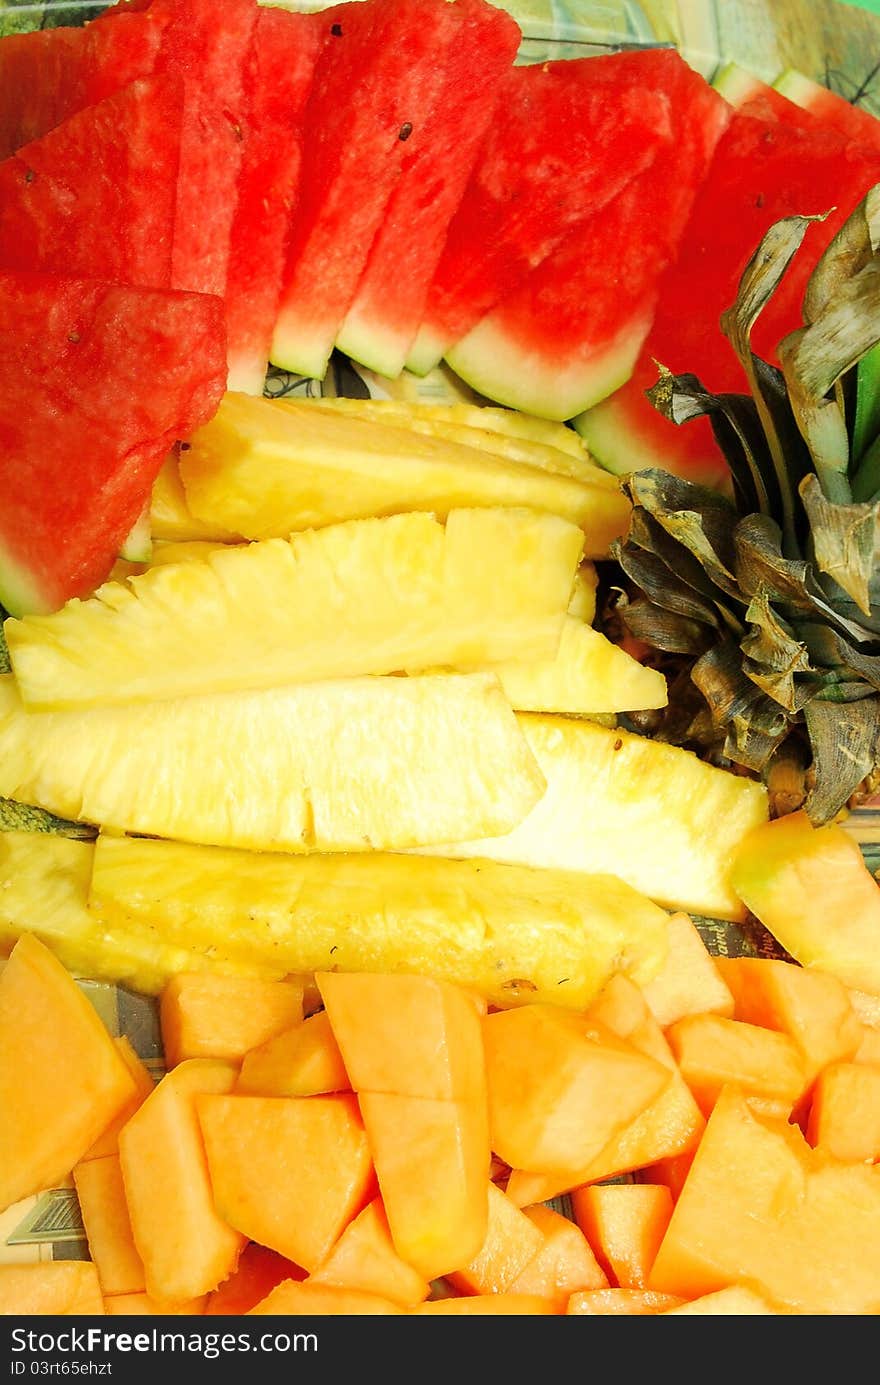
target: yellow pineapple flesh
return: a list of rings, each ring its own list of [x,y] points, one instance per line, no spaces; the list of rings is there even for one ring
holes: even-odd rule
[[[242,536],[233,534],[197,519],[189,510],[180,476],[177,453],[172,452],[167,457],[152,486],[150,513],[150,525],[152,538],[176,542],[196,540],[228,542],[238,542]]]
[[[630,506],[617,484],[606,473],[578,477],[499,452],[491,434],[459,426],[454,440],[380,422],[309,401],[292,404],[228,392],[213,418],[194,434],[179,466],[189,510],[198,518],[256,539],[284,537],[295,531],[356,519],[424,510],[444,519],[452,509],[476,506],[523,506],[560,516],[583,528],[585,555],[600,558],[626,529]],[[555,453],[569,469],[578,466],[566,452]],[[489,441],[492,451],[471,445],[479,436]],[[515,452],[539,445],[510,443]],[[498,449],[509,443],[498,436]]]
[[[480,667],[512,658],[547,658],[555,654],[582,549],[582,531],[559,517],[522,509],[454,509],[444,524],[424,513],[355,521],[278,539],[217,550],[201,562],[164,565],[121,583],[107,583],[88,601],[72,601],[53,615],[6,620],[5,635],[23,700],[30,707],[48,709],[162,699],[206,692],[239,691],[421,667]]]
[[[533,1000],[584,1008],[613,971],[623,970],[637,980],[648,980],[661,967],[668,948],[668,914],[618,879],[567,872],[380,852],[345,855],[284,856],[132,838],[101,837],[96,846],[90,906],[111,928],[135,925],[155,929],[157,935],[193,946],[212,940],[232,954],[271,960],[295,973],[319,970],[423,972],[472,988],[500,1005]]]
[[[620,730],[560,716],[519,713],[520,723],[547,781],[547,791],[525,820],[508,834],[496,838],[450,844],[441,851],[455,858],[483,857],[535,867],[615,874],[665,907],[732,921],[743,921],[746,911],[731,882],[731,866],[738,846],[751,828],[768,819],[767,793],[762,784],[708,764],[689,751]]]
[[[32,933],[44,943],[74,975],[123,985],[146,994],[158,994],[175,973],[207,969],[276,979],[287,973],[268,957],[247,959],[240,951],[234,960],[209,940],[193,950],[163,938],[150,928],[116,922],[109,928],[104,918],[89,911],[87,905],[95,851],[95,844],[44,833],[8,832],[0,834],[0,952],[8,954],[22,932]]]
[[[490,674],[350,679],[236,694],[222,693],[122,706],[40,712],[25,710],[11,675],[0,678],[0,795],[104,827],[211,844],[289,851],[391,849],[449,840],[450,835],[501,833],[520,822],[544,792],[545,782],[497,679]]]

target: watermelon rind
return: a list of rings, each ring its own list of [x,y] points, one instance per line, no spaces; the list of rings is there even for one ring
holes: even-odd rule
[[[151,503],[148,499],[120,550],[119,558],[124,561],[134,563],[149,563],[152,557],[152,536]]]
[[[446,360],[453,370],[474,389],[499,403],[551,420],[564,422],[607,397],[630,377],[651,320],[650,312],[640,323],[629,321],[620,335],[587,361],[572,359],[562,362],[552,354],[519,344],[496,323],[494,314],[490,313],[447,353]]]
[[[574,428],[585,442],[594,461],[612,474],[621,475],[650,468],[664,467],[666,460],[658,447],[656,437],[643,438],[638,435],[637,423],[628,407],[625,389],[622,394],[614,394],[570,421]],[[689,455],[687,477],[697,483],[717,489],[723,481],[717,449],[702,460]]]
[[[717,92],[736,108],[761,95],[767,88],[766,84],[736,62],[729,62],[722,67],[712,80],[712,85]]]
[[[0,605],[13,616],[19,616],[26,613],[45,614],[50,613],[55,609],[55,605],[40,584],[34,580],[34,575],[14,557],[6,545],[0,543]]]

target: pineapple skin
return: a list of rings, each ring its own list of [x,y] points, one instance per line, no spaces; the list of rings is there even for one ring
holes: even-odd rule
[[[294,856],[244,852],[147,839],[98,837],[89,906],[108,926],[151,927],[159,937],[192,947],[221,939],[225,951],[301,973],[324,970],[426,973],[470,988],[501,1006],[535,1000],[584,1009],[612,973],[622,969],[638,981],[650,979],[664,962],[668,946],[668,913],[613,877],[509,866],[483,860],[453,861],[395,853]]]
[[[524,821],[505,836],[424,849],[454,857],[482,857],[530,866],[614,874],[666,908],[742,923],[747,912],[730,879],[733,857],[746,832],[768,820],[767,792],[761,784],[707,764],[690,751],[626,732],[560,716],[523,713],[518,718],[547,782],[547,792]]]
[[[435,666],[481,667],[511,658],[550,658],[555,654],[583,545],[582,531],[561,518],[527,509],[455,509],[443,525],[425,512],[357,521],[213,552],[204,561],[163,565],[122,583],[107,583],[88,601],[72,601],[51,616],[8,619],[4,627],[13,667],[25,704],[45,710],[259,688]]]
[[[584,462],[577,478],[570,473],[579,465],[566,452],[556,452],[563,471],[547,464],[548,449],[457,425],[429,422],[401,427],[354,410],[306,402],[273,401],[227,392],[212,420],[193,435],[179,467],[189,511],[200,521],[256,539],[285,538],[292,532],[350,520],[424,510],[444,519],[452,509],[476,506],[522,506],[558,515],[583,528],[586,556],[605,557],[613,540],[625,533],[630,511],[629,501],[608,475]]]
[[[22,707],[12,675],[0,678],[0,794],[106,828],[212,844],[287,851],[391,849],[447,840],[451,831],[506,832],[523,818],[544,792],[545,782],[497,679],[491,673],[410,677],[362,678],[236,694],[222,694],[63,712],[29,712]]]
[[[112,929],[86,908],[95,852],[94,844],[43,833],[9,832],[0,834],[0,953],[8,954],[22,933],[31,933],[44,943],[75,976],[122,985],[145,994],[158,995],[175,973],[208,969],[275,980],[286,973],[268,960],[230,959],[211,944],[194,951],[160,938],[154,930],[114,925]]]

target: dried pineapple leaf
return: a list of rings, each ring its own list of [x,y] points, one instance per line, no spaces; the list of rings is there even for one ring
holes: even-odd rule
[[[880,692],[880,654],[867,653],[859,650],[826,625],[817,623],[803,625],[801,633],[815,663],[834,674],[828,678],[822,695],[826,700],[839,701],[858,700],[869,694],[871,688]],[[859,681],[854,686],[846,681],[848,675]],[[853,690],[847,695],[846,691],[850,686]]]
[[[732,539],[737,513],[733,504],[718,492],[681,479],[661,469],[652,468],[633,473],[623,481],[623,489],[634,506],[642,506],[675,541],[693,555],[716,587],[735,601],[740,599],[733,573],[734,551]]]
[[[813,824],[819,825],[830,820],[842,809],[860,784],[876,767],[880,750],[880,696],[874,695],[849,704],[845,716],[841,716],[840,708],[827,700],[817,699],[806,707],[804,713],[813,754],[813,772],[815,785],[804,806]]]
[[[715,629],[719,629],[719,619],[712,602],[699,597],[687,583],[679,580],[659,557],[633,544],[620,542],[611,545],[611,551],[625,573],[646,595],[658,607],[689,619],[698,621]]]
[[[870,585],[880,557],[880,501],[869,504],[849,504],[833,503],[827,498],[816,476],[811,474],[801,482],[800,494],[809,520],[816,566],[839,585],[866,616],[871,615],[871,596]]]
[[[754,684],[794,717],[813,692],[796,681],[797,676],[813,672],[809,654],[805,645],[773,609],[766,595],[758,594],[752,600],[745,615],[752,628],[750,633],[743,638],[740,647],[745,658],[744,671]]]
[[[725,737],[724,752],[728,758],[748,769],[760,772],[790,731],[790,720],[786,712],[748,678],[743,668],[741,650],[734,640],[724,640],[714,646],[698,659],[691,670],[691,678],[705,698],[715,729]]]
[[[778,220],[766,232],[758,248],[743,272],[734,305],[722,314],[721,325],[744,369],[766,438],[780,499],[780,514],[784,551],[791,556],[796,555],[796,505],[791,482],[792,468],[798,457],[797,432],[784,386],[775,370],[753,354],[751,348],[751,331],[760,313],[777,289],[812,222],[825,218],[821,216],[791,216]]]
[[[58,817],[44,810],[9,799],[0,798],[0,832],[9,832],[13,831],[46,833],[88,840],[95,839],[98,830],[90,824],[72,822]]]
[[[876,184],[869,191],[836,233],[817,262],[806,288],[803,303],[803,317],[808,324],[812,323],[835,298],[842,287],[868,263],[880,246],[880,184]]]
[[[699,655],[712,645],[712,636],[705,623],[662,608],[651,601],[638,599],[627,604],[619,603],[618,609],[627,627],[635,638],[642,640],[653,648],[672,654]]]

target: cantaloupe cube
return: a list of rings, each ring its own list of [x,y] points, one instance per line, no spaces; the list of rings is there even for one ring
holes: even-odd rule
[[[409,1310],[409,1314],[430,1316],[489,1315],[559,1315],[560,1311],[551,1299],[534,1294],[509,1292],[505,1293],[454,1296],[432,1300]]]
[[[570,1296],[567,1311],[568,1315],[651,1315],[665,1313],[681,1305],[685,1301],[679,1296],[643,1289],[610,1287],[606,1289],[576,1292]]]
[[[820,1073],[814,1088],[806,1130],[807,1137],[811,1144],[846,1162],[877,1162],[880,1158],[880,1066],[862,1063],[842,1062],[829,1065]]]
[[[703,1114],[708,1117],[725,1083],[735,1082],[767,1113],[788,1117],[807,1088],[807,1070],[804,1058],[797,1044],[786,1034],[718,1015],[688,1015],[669,1027],[666,1033],[680,1070]]]
[[[305,1280],[306,1272],[287,1258],[255,1242],[250,1242],[244,1249],[232,1274],[207,1296],[204,1311],[206,1315],[243,1315],[258,1304],[279,1284],[289,1279]]]
[[[671,1315],[778,1315],[780,1310],[771,1305],[770,1301],[763,1295],[746,1286],[732,1285],[725,1288],[663,1311]]]
[[[861,1164],[844,1164],[809,1146],[798,1127],[784,1120],[758,1116],[742,1091],[731,1084],[719,1095],[650,1273],[651,1288],[693,1299],[733,1284],[746,1283],[767,1295],[779,1307],[799,1314],[830,1315],[877,1314],[880,1309],[880,1184],[876,1168]]]
[[[670,1082],[670,1070],[614,1035],[605,1026],[548,1006],[530,1004],[488,1014],[483,1022],[492,1150],[514,1168],[541,1173],[577,1169],[596,1156],[613,1136],[645,1109]]]
[[[486,1237],[477,1255],[446,1275],[446,1279],[461,1293],[478,1294],[506,1292],[517,1277],[543,1248],[541,1230],[491,1181],[488,1186],[488,1223]]]
[[[858,1062],[880,1063],[880,996],[848,988],[848,995],[854,1011],[861,1025],[859,1046],[852,1059]]]
[[[650,1010],[639,986],[620,972],[607,981],[588,1014],[638,1050],[665,1066],[670,1074],[668,1085],[634,1120],[620,1130],[593,1159],[579,1168],[550,1176],[512,1170],[506,1191],[521,1206],[545,1201],[579,1186],[643,1168],[657,1160],[674,1159],[695,1148],[706,1122],[681,1074],[668,1043]]]
[[[674,1203],[678,1198],[690,1171],[697,1148],[667,1159],[662,1159],[644,1168],[643,1174],[651,1183],[664,1185],[670,1189]]]
[[[318,972],[315,977],[354,1091],[383,1092],[423,1098],[485,1102],[485,1071],[480,1020],[470,996],[463,989],[430,976],[386,973]]]
[[[642,1289],[647,1287],[650,1271],[673,1211],[673,1198],[667,1185],[631,1184],[594,1185],[575,1189],[572,1194],[572,1205],[575,1217],[612,1285],[623,1288]]]
[[[348,1225],[325,1259],[309,1277],[308,1283],[321,1283],[375,1294],[406,1307],[425,1301],[430,1291],[430,1284],[399,1256],[394,1246],[381,1198],[375,1198]]]
[[[534,1294],[549,1299],[560,1314],[565,1312],[570,1295],[575,1291],[607,1287],[607,1279],[581,1229],[567,1217],[542,1203],[522,1210],[542,1234],[542,1245],[536,1254],[510,1284],[508,1292]]]
[[[308,1316],[328,1315],[339,1316],[402,1314],[405,1310],[391,1300],[366,1292],[306,1281],[288,1280],[280,1284],[269,1293],[263,1301],[249,1310],[249,1315]]]
[[[50,1261],[36,1264],[0,1264],[0,1316],[21,1317],[40,1315],[63,1316],[105,1314],[95,1265],[87,1261]]]
[[[145,1275],[143,1263],[134,1242],[118,1154],[111,1154],[79,1164],[73,1169],[73,1178],[91,1257],[96,1266],[102,1294],[106,1295],[145,1292]]]
[[[484,1243],[488,1225],[488,1184],[490,1149],[487,1112],[484,1102],[457,1102],[378,1092],[363,1092],[359,1101],[391,1234],[398,1254],[430,1282],[471,1261]]]
[[[126,1034],[113,1039],[134,1081],[133,1094],[91,1147],[86,1151],[80,1162],[99,1158],[118,1153],[118,1135],[122,1127],[140,1106],[153,1089],[155,1084],[153,1076],[135,1051]]]
[[[375,1179],[366,1135],[354,1095],[340,1094],[298,1098],[208,1095],[197,1101],[215,1202],[219,1214],[246,1237],[272,1249],[311,1272],[318,1267],[349,1222],[375,1194]]]
[[[303,988],[299,981],[275,981],[203,971],[177,974],[165,987],[160,998],[160,1020],[165,1061],[169,1068],[188,1058],[242,1059],[247,1052],[302,1019]]]
[[[144,1263],[147,1294],[158,1301],[178,1304],[207,1294],[233,1271],[245,1239],[217,1213],[195,1103],[198,1094],[229,1092],[236,1078],[236,1066],[217,1060],[191,1059],[170,1070],[127,1123],[119,1134],[119,1156],[135,1244]]]
[[[0,975],[0,1211],[26,1196],[60,1182],[132,1098],[135,1085],[124,1060],[88,999],[49,949],[30,934],[21,935]]]
[[[644,983],[642,990],[648,1006],[662,1029],[687,1014],[711,1012],[733,1017],[734,1009],[733,997],[714,959],[708,950],[693,920],[686,913],[675,913],[669,917],[669,948],[666,959],[654,977]]]
[[[326,1011],[320,1010],[249,1051],[244,1057],[235,1090],[244,1093],[272,1096],[309,1096],[350,1090],[351,1084]]]
[[[735,1000],[735,1019],[788,1034],[800,1048],[805,1062],[808,1085],[827,1064],[852,1058],[861,1041],[861,1030],[846,987],[833,975],[782,960],[747,958],[717,958],[717,965]]]

